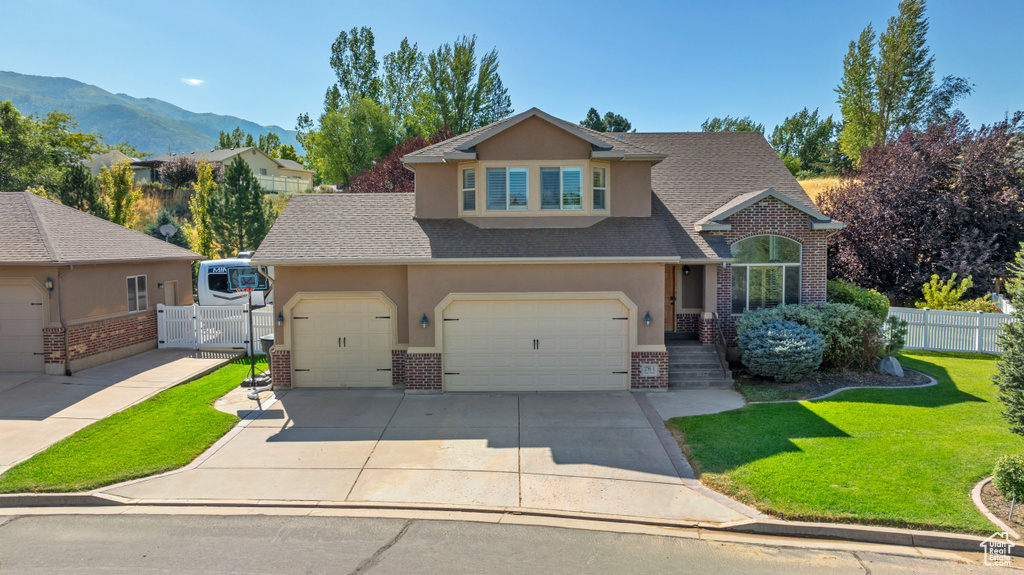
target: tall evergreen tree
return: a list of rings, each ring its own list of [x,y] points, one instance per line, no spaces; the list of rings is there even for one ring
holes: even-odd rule
[[[272,223],[273,213],[262,188],[246,162],[237,156],[229,165],[226,171],[223,185],[210,203],[210,220],[212,224],[213,237],[218,245],[218,252],[221,257],[232,257],[240,251],[256,250],[269,230]]]
[[[862,150],[874,144],[877,123],[875,79],[876,60],[873,54],[875,34],[870,23],[861,33],[859,39],[851,42],[843,63],[844,71],[842,81],[836,89],[843,120],[840,128],[839,143],[841,151],[855,163],[859,162]]]
[[[65,171],[62,180],[58,185],[56,191],[56,198],[63,204],[105,219],[108,217],[107,208],[100,193],[99,185],[96,179],[85,165],[80,163],[75,163],[68,166]]]
[[[1016,309],[1013,314],[1014,321],[1005,323],[999,341],[1003,353],[997,363],[998,372],[993,378],[999,389],[998,397],[1004,408],[1002,414],[1008,423],[1011,431],[1019,435],[1024,435],[1024,243],[1022,243],[1013,263],[1008,266],[1014,278],[1008,282],[1007,286]]]

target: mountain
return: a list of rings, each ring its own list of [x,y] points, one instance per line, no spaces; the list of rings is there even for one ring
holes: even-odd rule
[[[122,94],[113,94],[98,87],[67,78],[26,75],[12,72],[0,71],[0,101],[11,100],[16,108],[24,114],[45,114],[55,109],[74,115],[83,132],[100,132],[108,143],[128,142],[145,151],[156,154],[187,152],[216,148],[220,131],[230,132],[237,126],[254,137],[272,132],[278,134],[282,143],[294,145],[301,152],[294,130],[286,130],[278,126],[264,126],[232,116],[192,112],[155,98],[137,98]]]

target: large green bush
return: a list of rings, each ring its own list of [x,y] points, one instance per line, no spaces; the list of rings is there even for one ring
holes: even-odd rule
[[[821,366],[825,370],[836,371],[853,368],[865,370],[873,368],[875,360],[884,344],[882,321],[879,317],[850,304],[828,303],[788,305],[745,312],[737,321],[736,328],[739,336],[748,330],[774,320],[792,321],[818,331],[826,343]]]
[[[883,321],[886,319],[890,305],[887,297],[875,290],[863,288],[844,280],[827,280],[827,298],[828,302],[850,304],[871,313]]]
[[[1014,498],[1019,502],[1024,502],[1024,455],[1005,455],[998,460],[993,471],[993,481],[997,490],[1007,499]]]
[[[769,377],[782,382],[796,382],[816,370],[821,363],[826,344],[821,335],[815,330],[792,321],[780,320],[773,320],[747,330],[739,337],[739,344],[743,351],[741,361],[752,374],[764,377]]]

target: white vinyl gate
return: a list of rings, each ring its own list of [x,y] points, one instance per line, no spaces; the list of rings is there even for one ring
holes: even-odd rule
[[[157,304],[158,330],[158,348],[219,349],[247,349],[249,338],[248,311],[246,306],[168,306]],[[269,306],[253,310],[253,328],[256,352],[260,352],[259,340],[263,336],[272,334],[274,327],[273,309]]]
[[[1002,326],[1013,320],[1011,315],[997,313],[982,313],[891,307],[888,314],[909,322],[906,348],[936,351],[985,353],[998,354],[1002,352],[998,339],[1002,332]]]

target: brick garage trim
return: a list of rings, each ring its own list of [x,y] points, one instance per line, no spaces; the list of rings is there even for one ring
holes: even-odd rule
[[[801,244],[801,303],[825,302],[826,298],[827,264],[827,239],[835,230],[811,230],[807,214],[771,197],[769,197],[729,217],[732,230],[721,232],[708,232],[710,235],[721,235],[729,246],[743,239],[764,235],[776,235],[786,237]],[[732,281],[732,265],[727,263],[719,265],[717,283],[717,311],[721,328],[729,345],[735,345],[736,337],[735,323],[736,317],[732,315],[731,287]]]
[[[659,390],[668,388],[668,351],[652,351],[650,352],[632,352],[631,359],[630,386],[632,390]],[[658,376],[646,377],[641,375],[641,364],[658,364]]]
[[[442,388],[442,357],[440,353],[407,353],[405,357],[404,376],[406,390],[429,391],[441,392]]]
[[[272,383],[275,388],[292,388],[292,368],[290,358],[290,350],[286,349],[278,349],[276,346],[271,348],[270,352],[271,358],[271,371]]]
[[[140,344],[155,342],[157,338],[157,316],[155,309],[148,311],[110,319],[68,326],[68,360],[72,361]],[[46,338],[46,330],[64,331],[60,328],[45,328],[44,333],[44,342]]]
[[[406,350],[394,349],[392,351],[392,386],[400,386],[405,384],[405,378]]]
[[[64,351],[64,328],[43,328],[44,350],[44,364],[65,364]]]

